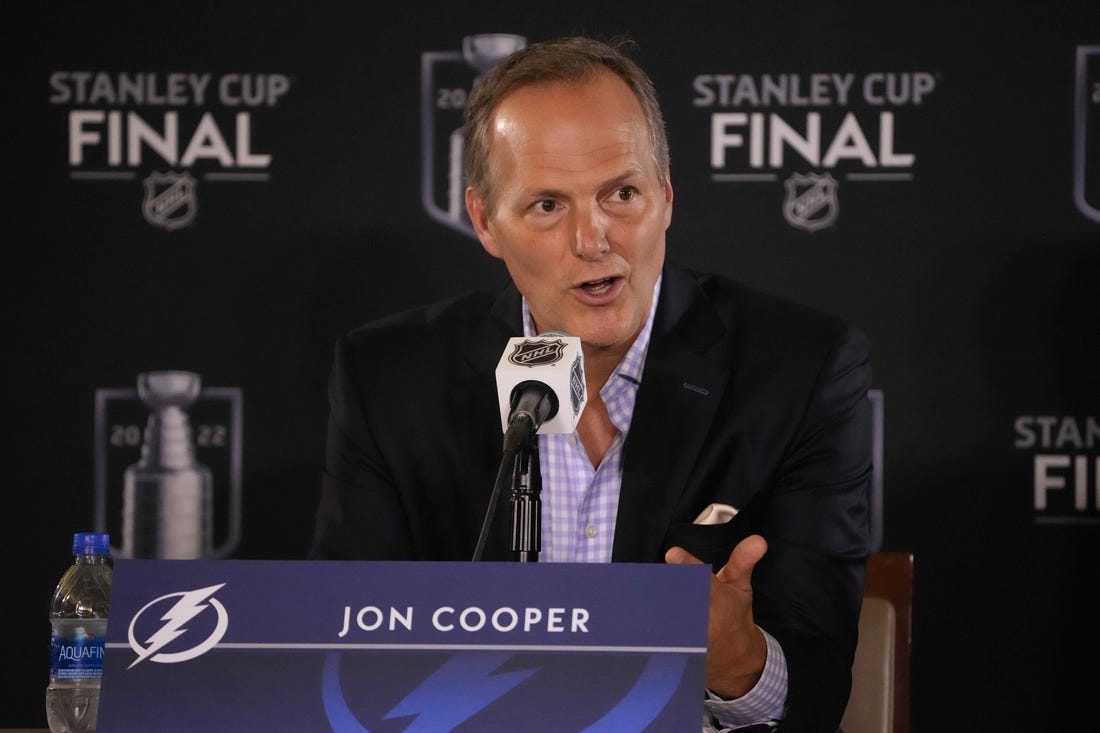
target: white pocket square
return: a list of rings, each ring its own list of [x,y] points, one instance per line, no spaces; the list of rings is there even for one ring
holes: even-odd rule
[[[738,512],[736,508],[728,504],[712,503],[703,510],[694,521],[694,524],[711,525],[728,523]]]

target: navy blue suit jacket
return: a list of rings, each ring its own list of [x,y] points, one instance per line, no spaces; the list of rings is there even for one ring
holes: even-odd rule
[[[648,353],[623,456],[623,475],[612,560],[619,562],[662,562],[665,549],[678,544],[718,569],[738,541],[752,532],[765,536],[769,550],[753,573],[755,621],[783,645],[790,683],[782,731],[835,731],[848,699],[869,540],[868,507],[871,467],[869,346],[864,334],[833,316],[753,290],[726,278],[666,265]],[[520,294],[511,286],[499,295],[471,294],[376,321],[344,335],[337,343],[330,387],[331,410],[322,491],[311,558],[467,560],[472,558],[503,452],[494,371],[509,337],[522,335]],[[511,560],[509,517],[496,517],[483,559]],[[740,513],[725,525],[693,525],[693,519],[712,501],[735,506]]]

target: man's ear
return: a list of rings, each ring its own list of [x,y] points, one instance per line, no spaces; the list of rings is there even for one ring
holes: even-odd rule
[[[494,257],[501,258],[500,250],[490,230],[488,213],[485,203],[480,196],[476,194],[472,187],[467,187],[465,194],[466,209],[473,227],[485,251]]]
[[[672,216],[673,190],[671,180],[670,171],[666,167],[665,176],[665,182],[664,191],[666,202],[665,220],[664,224],[667,231],[671,223]]]

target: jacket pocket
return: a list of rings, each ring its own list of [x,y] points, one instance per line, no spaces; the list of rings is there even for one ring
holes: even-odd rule
[[[731,521],[723,524],[707,525],[688,523],[675,523],[669,526],[665,539],[665,548],[680,546],[705,563],[711,564],[716,570],[726,564],[733,548],[745,535],[736,517]]]

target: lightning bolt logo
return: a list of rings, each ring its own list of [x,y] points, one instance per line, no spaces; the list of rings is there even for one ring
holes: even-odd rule
[[[385,719],[416,716],[403,733],[435,733],[452,730],[507,693],[538,670],[530,669],[507,673],[493,673],[512,655],[508,654],[471,653],[455,655],[386,714]],[[339,679],[339,654],[330,654],[325,664],[323,694],[325,710],[332,729],[341,733],[370,733],[368,729],[359,724],[343,699]]]
[[[166,594],[146,604],[132,619],[128,631],[129,644],[138,656],[127,668],[131,668],[146,659],[160,663],[174,663],[194,659],[214,647],[224,635],[228,627],[228,615],[223,605],[212,596],[226,584],[219,584],[189,591]],[[186,624],[208,608],[213,608],[218,618],[213,630],[206,639],[183,650],[170,653],[158,651],[187,632]],[[167,599],[180,598],[159,618],[163,623],[155,632],[147,637],[144,645],[138,642],[136,632],[139,620],[146,611]]]
[[[494,673],[511,655],[476,653],[455,655],[386,715],[386,719],[414,715],[416,720],[405,729],[405,733],[427,733],[452,730],[522,682],[537,670],[533,669],[504,673]]]
[[[413,718],[402,733],[437,733],[454,730],[536,673],[538,668],[505,673],[494,672],[512,655],[478,652],[454,655],[385,715],[385,719],[404,717]],[[583,729],[582,733],[614,733],[646,730],[673,698],[687,665],[688,656],[675,654],[652,655],[630,690],[598,720]],[[359,722],[345,700],[339,677],[340,653],[330,653],[324,664],[322,691],[324,709],[332,730],[338,733],[371,733],[369,729]]]

